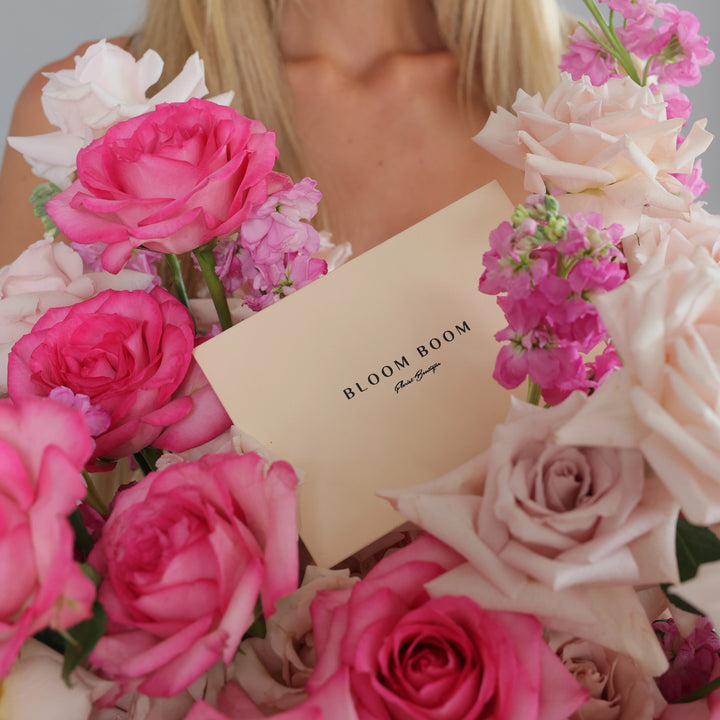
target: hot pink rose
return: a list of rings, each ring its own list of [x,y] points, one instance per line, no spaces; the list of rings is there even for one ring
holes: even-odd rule
[[[155,447],[177,453],[182,453],[214,440],[230,429],[232,422],[223,406],[197,362],[193,358],[186,376],[175,394],[175,398],[190,398],[193,407],[188,414],[166,429],[153,443]]]
[[[78,180],[48,203],[47,210],[62,232],[75,242],[86,244],[100,240],[109,244],[102,256],[103,268],[116,273],[129,259],[133,249],[141,245],[151,250],[167,253],[189,252],[216,237],[223,237],[237,230],[255,205],[264,201],[267,195],[266,178],[277,156],[273,133],[266,132],[262,124],[239,115],[236,110],[207,101],[192,99],[187,102],[160,105],[153,111],[113,126],[106,134],[78,152]]]
[[[89,560],[104,577],[98,596],[108,615],[108,629],[91,656],[91,661],[125,690],[134,689],[151,696],[170,696],[182,691],[221,658],[229,664],[246,629],[250,626],[259,594],[266,615],[272,614],[276,600],[296,589],[298,572],[295,492],[297,478],[288,463],[275,462],[265,474],[265,462],[256,455],[210,455],[195,463],[176,464],[152,474],[117,496],[116,505]]]
[[[17,342],[10,354],[8,366],[8,390],[13,400],[29,396],[48,396],[59,388],[67,388],[75,395],[88,396],[90,412],[103,411],[109,415],[109,428],[96,437],[95,458],[119,458],[133,453],[152,443],[165,427],[183,417],[190,411],[193,402],[187,397],[170,400],[184,378],[191,359],[194,333],[192,319],[183,305],[163,289],[155,288],[149,293],[142,291],[106,291],[90,299],[72,306],[49,309],[31,331]]]
[[[427,536],[384,559],[368,576],[351,590],[320,593],[312,606],[318,664],[307,685],[310,700],[326,683],[348,674],[349,690],[359,718],[390,720],[421,719],[446,720],[489,717],[499,720],[563,720],[583,703],[586,696],[542,639],[542,625],[530,615],[485,611],[468,597],[430,597],[423,585],[461,562],[457,554]],[[330,712],[325,717],[344,717]]]
[[[15,405],[9,400],[0,401],[0,597],[0,679],[7,674],[25,639],[48,625],[57,629],[66,629],[89,617],[95,593],[93,584],[73,561],[74,536],[67,517],[87,492],[80,471],[91,454],[91,442],[81,414],[51,400],[30,398]]]

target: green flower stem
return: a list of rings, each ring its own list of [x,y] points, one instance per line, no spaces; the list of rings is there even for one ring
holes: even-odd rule
[[[103,516],[106,516],[110,514],[109,508],[107,506],[100,497],[95,486],[91,476],[87,471],[83,470],[82,474],[85,480],[87,488],[87,494],[85,500],[90,506]]]
[[[679,703],[689,703],[704,698],[712,692],[720,687],[720,678],[717,678],[696,690],[686,695],[676,702]]]
[[[189,298],[183,277],[180,265],[180,261],[177,255],[172,253],[166,253],[164,256],[172,275],[172,278],[178,298],[187,308],[192,313]]]
[[[630,55],[620,42],[613,26],[608,24],[603,17],[594,0],[584,0],[584,3],[593,16],[605,35],[611,47],[610,53],[620,62],[630,78],[639,85],[643,85],[642,81],[639,75]],[[600,43],[604,48],[609,49],[605,43]]]
[[[212,250],[214,243],[213,241],[193,251],[201,270],[215,307],[222,329],[227,331],[232,325],[232,320],[224,288],[217,275],[215,268],[215,259]]]
[[[531,404],[538,405],[540,404],[542,390],[540,386],[532,381],[529,377],[528,379],[528,387],[526,401]]]
[[[133,457],[145,476],[152,472],[156,471],[155,460],[143,449],[133,454]]]

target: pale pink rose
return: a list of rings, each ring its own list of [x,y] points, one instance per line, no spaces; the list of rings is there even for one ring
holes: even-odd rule
[[[319,593],[311,607],[316,643],[317,665],[306,686],[310,702],[329,682],[340,682],[347,675],[351,697],[359,716],[365,720],[445,719],[456,720],[488,716],[502,720],[563,720],[583,703],[586,696],[543,640],[541,624],[530,615],[488,611],[466,597],[429,597],[424,585],[457,565],[462,559],[447,547],[427,536],[383,559],[365,578],[351,589]]]
[[[568,720],[654,720],[666,705],[653,678],[642,672],[633,660],[587,640],[553,632],[548,641],[565,666],[583,688],[589,690],[590,696],[585,704],[571,716]]]
[[[52,238],[47,237],[32,244],[12,263],[0,269],[0,394],[7,393],[7,362],[10,349],[20,338],[31,330],[39,318],[50,308],[67,306],[92,297],[105,289],[125,290],[146,289],[152,283],[152,277],[143,273],[124,270],[116,275],[103,272],[84,273],[82,260],[79,254],[62,242],[53,242]]]
[[[664,266],[662,256],[652,257],[631,279],[615,290],[595,300],[624,366],[602,385],[579,412],[557,434],[562,443],[639,448],[658,477],[675,497],[687,519],[692,523],[705,525],[720,521],[720,327],[720,269],[703,247],[696,249],[691,258],[679,257],[670,265]]]
[[[189,58],[180,74],[152,98],[146,98],[146,92],[160,77],[164,63],[156,52],[149,50],[137,61],[131,53],[103,40],[90,46],[83,55],[75,57],[75,68],[47,74],[48,80],[42,92],[43,108],[48,119],[59,131],[37,136],[8,138],[9,144],[23,154],[32,167],[35,174],[65,189],[72,182],[76,167],[76,156],[80,149],[102,135],[114,124],[147,112],[162,102],[182,102],[194,97],[202,97],[208,93],[204,80],[203,62],[196,53]],[[232,94],[215,98],[218,103],[229,104]]]
[[[636,233],[625,237],[623,241],[623,251],[627,260],[629,272],[633,276],[649,258],[660,253],[665,264],[670,264],[679,256],[691,257],[697,247],[704,247],[716,262],[720,262],[720,216],[710,214],[698,205],[691,205],[688,218],[656,218],[642,216]]]
[[[101,257],[103,267],[110,272],[118,272],[130,258],[134,249],[141,246],[156,252],[181,253],[193,250],[215,238],[221,238],[236,232],[255,206],[267,198],[267,179],[277,156],[274,133],[267,132],[261,123],[242,116],[235,110],[205,100],[191,99],[187,102],[161,104],[153,111],[117,124],[78,153],[78,180],[47,202],[47,211],[64,235],[76,243],[92,244],[100,239],[107,245]]]
[[[119,684],[122,691],[134,689],[151,696],[170,696],[182,691],[220,659],[229,664],[244,633],[253,621],[255,605],[259,595],[266,617],[273,613],[276,601],[296,589],[298,569],[295,490],[298,480],[288,463],[275,463],[265,472],[266,464],[258,455],[225,455],[207,456],[195,463],[176,464],[152,474],[117,495],[115,506],[89,559],[103,577],[97,596],[108,614],[108,630],[91,655],[91,662]]]
[[[14,404],[7,400],[0,401],[0,581],[0,679],[6,675],[26,638],[48,626],[58,629],[67,629],[90,616],[95,593],[94,585],[73,560],[74,535],[67,517],[87,493],[81,472],[91,453],[91,441],[81,414],[49,399],[28,398]]]
[[[305,685],[315,665],[315,647],[310,606],[318,592],[351,588],[358,578],[350,578],[347,570],[336,571],[309,566],[306,570],[302,585],[297,591],[277,601],[275,614],[268,618],[265,638],[249,638],[242,643],[231,667],[230,675],[245,692],[264,715],[271,715],[295,706],[306,698]]]
[[[49,309],[35,325],[32,331],[17,342],[10,353],[8,371],[8,392],[13,399],[29,396],[47,396],[57,388],[68,388],[75,395],[86,395],[92,406],[110,414],[110,427],[95,438],[96,446],[94,456],[101,461],[120,458],[143,449],[159,436],[163,429],[188,414],[193,406],[189,397],[173,398],[173,394],[182,382],[192,357],[194,330],[192,319],[184,306],[161,287],[150,292],[109,290],[73,306]]]
[[[71,673],[69,686],[62,678],[63,656],[33,638],[29,638],[22,647],[18,658],[10,669],[10,674],[0,682],[0,717],[4,720],[19,720],[49,718],[56,720],[94,720],[92,704],[111,688],[113,683],[99,678],[79,666]]]
[[[710,143],[712,136],[704,130],[704,121],[695,123],[685,142],[678,148],[677,139],[683,123],[682,118],[667,120],[664,102],[646,87],[640,87],[628,78],[612,78],[597,88],[585,77],[575,81],[565,73],[560,84],[544,102],[539,94],[531,97],[520,89],[510,112],[500,108],[493,113],[474,141],[503,161],[525,171],[525,189],[532,193],[544,193],[546,189],[563,193],[558,197],[564,214],[593,210],[601,213],[606,223],[620,222],[628,233],[633,233],[640,215],[647,205],[659,212],[677,215],[687,210],[690,197],[682,195],[682,186],[672,173],[691,172],[695,159]]]
[[[553,434],[587,403],[586,395],[576,392],[560,404],[547,409],[514,400],[506,422],[495,429],[486,461],[475,476],[458,485],[455,474],[419,487],[382,492],[402,514],[454,548],[485,575],[496,578],[497,586],[510,594],[526,574],[556,590],[577,585],[646,584],[677,580],[674,543],[678,506],[659,483],[645,480],[642,454],[638,451],[556,445]]]

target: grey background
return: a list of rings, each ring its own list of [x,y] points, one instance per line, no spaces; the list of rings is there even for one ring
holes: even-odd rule
[[[6,137],[15,100],[30,76],[46,63],[67,56],[82,42],[127,34],[139,25],[143,16],[144,0],[73,0],[67,3],[54,0],[25,0],[21,3],[13,2],[11,12],[9,8],[10,0],[2,0],[5,6],[0,31],[0,137]],[[687,92],[694,104],[692,120],[708,117],[708,131],[720,135],[720,3],[716,0],[674,0],[680,9],[693,11],[700,18],[702,34],[711,36],[710,47],[719,55],[714,64],[704,70],[702,83]],[[704,177],[710,184],[710,189],[704,198],[710,211],[720,214],[720,137],[703,156]],[[581,17],[589,17],[582,0],[560,0],[561,4]]]

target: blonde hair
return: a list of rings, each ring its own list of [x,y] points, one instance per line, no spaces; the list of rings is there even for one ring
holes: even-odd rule
[[[234,106],[242,113],[261,120],[267,127],[276,131],[280,154],[278,168],[297,179],[310,173],[300,138],[294,128],[283,64],[278,45],[278,25],[284,0],[149,0],[146,19],[142,31],[133,39],[133,48],[138,54],[152,47],[166,60],[162,84],[178,73],[188,56],[197,50],[205,63],[206,81],[212,95],[231,89],[235,92]],[[449,50],[457,56],[460,67],[458,86],[459,100],[469,108],[481,100],[488,109],[511,104],[519,86],[529,92],[549,92],[558,80],[557,66],[567,37],[568,23],[554,0],[429,0],[434,6],[441,35]]]

